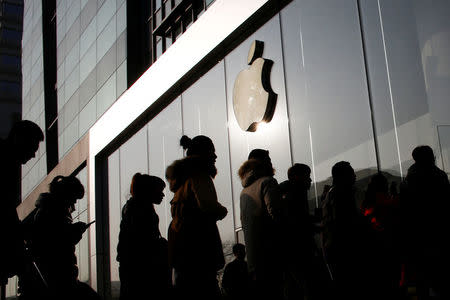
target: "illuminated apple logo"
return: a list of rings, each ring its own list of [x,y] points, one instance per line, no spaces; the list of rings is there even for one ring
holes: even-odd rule
[[[252,132],[256,131],[258,123],[263,122],[270,122],[274,114],[277,98],[277,94],[273,92],[270,83],[270,73],[273,61],[262,58],[262,53],[265,44],[261,41],[255,40],[252,44],[249,51],[248,60],[249,68],[241,71],[238,75],[235,81],[233,93],[233,106],[235,115],[238,123],[242,130]]]

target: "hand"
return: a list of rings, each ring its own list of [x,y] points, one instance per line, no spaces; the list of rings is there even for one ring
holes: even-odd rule
[[[218,217],[217,215],[217,220],[222,220],[227,215],[228,211],[226,207],[222,207],[219,212]]]
[[[81,233],[81,234],[85,232],[88,227],[86,223],[82,222],[77,222],[73,224],[74,227],[77,232]]]

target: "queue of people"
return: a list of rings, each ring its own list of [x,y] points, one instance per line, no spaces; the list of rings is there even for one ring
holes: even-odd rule
[[[447,253],[448,247],[444,237],[447,230],[446,215],[450,201],[450,186],[447,174],[437,167],[432,149],[428,146],[417,146],[412,153],[414,161],[399,189],[380,172],[371,177],[362,204],[358,205],[355,171],[347,160],[338,162],[331,169],[332,185],[325,188],[319,209],[312,213],[308,203],[308,192],[311,186],[311,169],[305,164],[296,163],[288,170],[286,182],[278,183],[274,176],[275,172],[268,150],[254,148],[237,172],[243,186],[240,195],[240,213],[244,242],[233,245],[235,260],[226,265],[217,223],[226,217],[228,211],[219,201],[213,181],[217,173],[215,146],[209,137],[200,135],[193,138],[182,136],[179,142],[187,154],[167,167],[165,176],[173,196],[170,202],[172,219],[165,239],[159,229],[159,219],[154,206],[162,203],[166,182],[158,177],[137,172],[132,178],[129,198],[122,210],[117,257],[121,286],[120,299],[160,299],[185,297],[195,299],[330,299],[340,297],[348,299],[406,299],[406,288],[415,286],[417,299],[450,299],[446,286],[450,264]],[[19,275],[22,299],[100,299],[99,295],[86,284],[79,281],[75,247],[90,224],[73,221],[71,215],[76,201],[84,196],[84,187],[75,176],[56,176],[50,184],[48,192],[40,195],[29,223],[20,223],[15,209],[17,194],[9,194],[0,204],[0,230],[3,240],[11,247],[0,247],[0,278],[3,284],[12,276]],[[43,135],[39,127],[31,122],[22,120],[12,131],[7,140],[0,142],[0,152],[5,168],[0,183],[6,192],[13,185],[9,176],[35,155]],[[217,274],[223,269],[223,280],[219,282]]]

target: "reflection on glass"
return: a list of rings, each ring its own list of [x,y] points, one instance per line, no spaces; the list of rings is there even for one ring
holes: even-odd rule
[[[162,55],[163,51],[162,39],[161,37],[157,37],[156,40],[156,57],[158,58]]]
[[[159,10],[157,9],[161,8],[161,1],[163,0],[154,0],[155,2],[155,6],[153,7],[155,7],[154,11]]]

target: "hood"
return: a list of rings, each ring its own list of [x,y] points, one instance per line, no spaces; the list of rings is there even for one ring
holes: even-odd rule
[[[249,159],[241,165],[239,169],[238,174],[241,180],[242,185],[244,188],[249,186],[258,179],[262,177],[273,176],[274,172],[272,166],[265,163],[260,160],[254,159]]]
[[[205,159],[201,157],[197,156],[189,156],[182,159],[174,161],[171,165],[167,167],[166,172],[166,178],[170,184],[170,190],[173,192],[177,191],[180,186],[189,178],[197,174],[202,174],[202,173],[210,175],[210,167]]]

